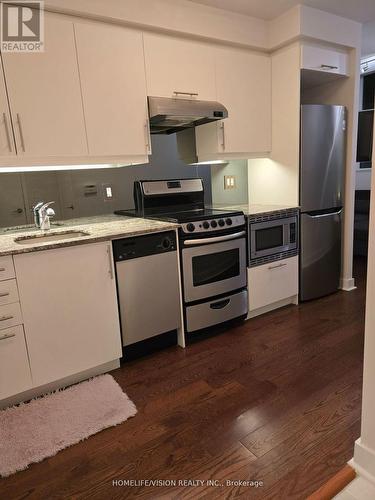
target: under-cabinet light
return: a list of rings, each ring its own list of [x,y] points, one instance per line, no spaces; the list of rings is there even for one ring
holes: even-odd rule
[[[210,161],[205,161],[193,163],[188,164],[194,166],[206,165],[223,164],[227,164],[228,162],[229,161],[221,160],[214,160]]]
[[[135,165],[139,165],[139,163],[131,163],[129,164],[103,164],[81,165],[68,165],[34,166],[26,166],[4,167],[0,167],[0,173],[14,173],[21,172],[25,173],[27,172],[56,171],[79,170],[99,169],[118,168],[130,166]]]

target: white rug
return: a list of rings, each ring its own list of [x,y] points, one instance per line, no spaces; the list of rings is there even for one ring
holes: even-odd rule
[[[5,477],[19,471],[25,469],[32,463],[41,461],[56,454],[60,450],[77,443],[106,428],[122,423],[137,413],[135,405],[122,390],[112,376],[106,374],[31,401],[27,403],[0,411],[0,476]]]

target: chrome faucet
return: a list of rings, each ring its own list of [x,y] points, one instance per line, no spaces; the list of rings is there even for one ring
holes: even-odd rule
[[[34,207],[33,205],[32,209],[34,217],[34,222],[36,227],[39,228],[40,228],[40,221],[39,210],[44,204],[44,202],[38,202]]]
[[[50,228],[50,218],[51,218],[55,215],[55,211],[51,208],[49,208],[51,204],[56,203],[53,201],[41,205],[43,206],[41,206],[38,210],[39,220],[39,226],[41,230],[49,230]]]

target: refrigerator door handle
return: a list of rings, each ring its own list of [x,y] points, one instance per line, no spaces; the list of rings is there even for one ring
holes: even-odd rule
[[[332,212],[324,214],[310,215],[312,214],[306,213],[309,217],[314,218],[319,218],[330,217],[332,216],[341,214],[342,210],[342,209],[339,210],[335,212]]]

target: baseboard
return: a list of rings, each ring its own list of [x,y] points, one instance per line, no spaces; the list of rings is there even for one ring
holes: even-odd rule
[[[340,284],[339,288],[344,291],[352,291],[356,289],[357,288],[355,285],[355,281],[353,277],[349,278],[344,278],[340,279]]]
[[[349,484],[355,479],[356,475],[356,471],[348,464],[336,474],[331,478],[322,486],[316,491],[307,498],[307,500],[329,500],[333,498],[338,494]]]
[[[257,309],[252,311],[249,311],[248,315],[246,319],[250,319],[255,317],[272,311],[281,307],[283,307],[289,305],[297,305],[298,303],[298,295],[294,295],[294,296],[289,297],[260,308]]]
[[[358,474],[364,477],[373,484],[375,485],[375,450],[373,450],[368,447],[361,442],[361,437],[355,443],[354,456],[351,462],[350,460],[350,465],[356,470]]]
[[[0,409],[6,408],[32,399],[47,393],[66,387],[98,375],[100,375],[120,367],[120,362],[117,358],[116,360],[109,362],[71,376],[66,377],[57,381],[37,387],[0,401]]]

